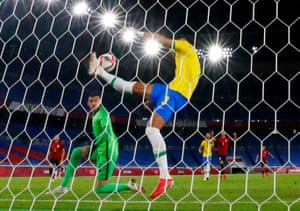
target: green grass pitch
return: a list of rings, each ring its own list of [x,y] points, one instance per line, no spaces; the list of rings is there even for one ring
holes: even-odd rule
[[[240,211],[251,211],[257,210],[268,211],[272,210],[281,211],[291,210],[296,211],[300,211],[300,176],[296,174],[271,174],[267,177],[262,178],[261,174],[229,174],[226,181],[219,181],[217,175],[212,175],[209,181],[203,181],[203,175],[196,175],[174,176],[175,184],[165,195],[155,200],[150,200],[149,195],[157,183],[158,176],[133,177],[139,181],[142,181],[147,192],[143,194],[132,192],[126,192],[98,195],[93,192],[93,188],[94,177],[75,177],[72,190],[63,196],[58,198],[51,195],[45,194],[49,186],[52,189],[60,184],[61,180],[57,180],[51,183],[47,177],[15,177],[11,178],[5,177],[0,178],[0,210],[101,210],[105,211],[134,210],[194,210],[217,211],[229,210]],[[129,177],[113,177],[112,181],[128,182]]]

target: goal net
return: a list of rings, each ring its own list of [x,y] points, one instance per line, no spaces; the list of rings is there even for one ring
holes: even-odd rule
[[[298,176],[300,161],[300,96],[300,46],[299,37],[300,19],[296,1],[278,0],[164,0],[158,1],[146,0],[1,0],[0,6],[0,209],[19,210],[63,209],[68,210],[253,210],[300,210],[298,186],[300,182]],[[167,84],[174,76],[174,63],[172,51],[161,47],[156,53],[155,45],[145,46],[145,39],[127,43],[122,38],[122,29],[125,25],[139,30],[162,34],[173,39],[178,34],[187,35],[197,50],[202,69],[199,85],[185,108],[175,114],[161,131],[167,145],[169,171],[174,177],[175,185],[167,193],[155,200],[149,199],[149,193],[154,189],[158,179],[159,171],[152,152],[152,148],[145,134],[145,128],[152,111],[144,106],[143,98],[116,92],[100,78],[90,77],[87,72],[90,53],[96,51],[98,55],[111,51],[119,61],[113,73],[129,81],[141,81],[145,83],[159,82]],[[89,159],[80,164],[71,183],[70,192],[63,196],[53,196],[44,194],[61,183],[59,178],[53,181],[49,175],[51,164],[49,157],[50,143],[58,133],[63,141],[66,154],[65,167],[73,149],[78,146],[89,145],[94,141],[91,134],[87,100],[88,94],[96,91],[101,95],[102,103],[110,113],[114,129],[119,141],[119,157],[113,180],[119,184],[133,177],[147,189],[146,193],[130,193],[96,194],[94,190],[96,167]],[[198,147],[208,131],[217,139],[223,130],[232,142],[225,167],[221,169],[216,151],[213,151],[209,181],[202,180],[205,167]],[[268,162],[265,166],[262,149],[265,145],[269,149]],[[224,169],[227,176],[225,181],[220,176]]]

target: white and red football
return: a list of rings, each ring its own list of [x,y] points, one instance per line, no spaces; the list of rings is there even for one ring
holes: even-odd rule
[[[106,53],[101,55],[100,55],[98,59],[98,65],[104,69],[105,71],[109,72],[113,70],[115,68],[117,61],[116,57],[112,54],[110,53]]]

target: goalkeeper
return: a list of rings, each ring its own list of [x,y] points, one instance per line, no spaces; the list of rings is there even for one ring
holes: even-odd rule
[[[108,112],[101,104],[101,100],[100,96],[96,94],[97,95],[90,95],[88,98],[88,106],[93,115],[92,119],[92,123],[93,133],[95,137],[95,143],[91,146],[85,146],[74,148],[71,154],[69,163],[64,177],[61,185],[56,188],[48,193],[57,194],[59,195],[64,194],[68,191],[68,186],[74,174],[76,168],[81,160],[90,158],[91,161],[95,162],[98,170],[97,175],[96,186],[95,193],[106,193],[119,192],[129,190],[145,192],[144,189],[139,187],[134,179],[132,179],[126,184],[107,183],[112,176],[118,157],[119,152],[118,145],[118,141],[116,136],[113,131],[111,120]]]
[[[96,53],[91,54],[89,66],[89,75],[98,75],[113,87],[116,91],[132,94],[136,94],[144,97],[146,101],[154,106],[152,114],[145,131],[148,138],[151,144],[154,155],[160,171],[160,179],[155,189],[150,195],[151,198],[157,198],[173,185],[173,180],[169,173],[168,168],[166,146],[165,142],[160,130],[171,118],[174,112],[177,112],[187,105],[188,101],[191,97],[198,83],[201,72],[200,64],[196,50],[184,37],[178,37],[175,39],[171,39],[159,34],[155,34],[148,32],[143,32],[130,28],[125,28],[124,31],[133,31],[138,36],[142,38],[152,38],[157,40],[166,47],[174,51],[176,68],[174,78],[168,85],[160,83],[149,84],[145,84],[141,82],[133,81],[126,81],[114,75],[110,74],[102,69],[97,60]]]

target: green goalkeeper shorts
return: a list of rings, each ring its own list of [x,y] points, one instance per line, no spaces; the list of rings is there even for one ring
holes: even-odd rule
[[[109,141],[105,141],[107,142],[100,145],[102,146],[97,146],[93,151],[91,157],[91,161],[95,162],[98,170],[97,175],[97,179],[100,180],[108,180],[112,177],[116,164],[118,157],[119,152],[118,149],[118,143],[117,141],[113,141],[109,143]]]

